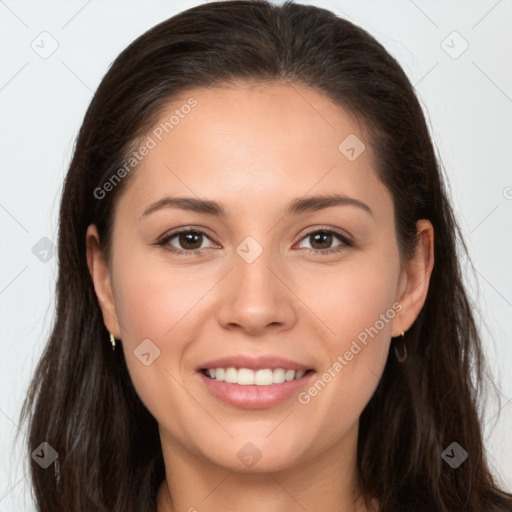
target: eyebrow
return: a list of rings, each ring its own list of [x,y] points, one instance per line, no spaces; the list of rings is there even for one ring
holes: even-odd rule
[[[353,206],[361,209],[374,216],[373,212],[367,204],[357,199],[342,195],[336,194],[330,194],[326,195],[318,195],[295,199],[288,204],[284,211],[284,215],[298,215],[303,213],[316,211],[335,206]],[[166,208],[171,208],[222,217],[227,217],[227,212],[220,203],[210,200],[188,197],[171,197],[167,196],[147,206],[141,215],[140,220],[154,212]]]

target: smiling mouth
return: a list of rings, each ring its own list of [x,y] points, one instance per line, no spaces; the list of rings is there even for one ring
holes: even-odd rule
[[[298,371],[290,369],[279,368],[275,369],[266,368],[255,370],[244,368],[227,367],[229,368],[212,368],[208,369],[204,368],[200,370],[205,376],[213,380],[246,386],[252,385],[261,386],[269,386],[273,384],[279,384],[299,379],[315,371],[311,369]]]

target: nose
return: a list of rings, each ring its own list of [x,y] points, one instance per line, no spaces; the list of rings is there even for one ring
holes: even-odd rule
[[[236,254],[234,258],[234,267],[221,282],[222,290],[219,297],[218,321],[225,329],[242,331],[249,335],[256,336],[261,335],[270,330],[276,332],[292,328],[297,319],[297,311],[298,301],[292,291],[291,278],[283,267],[276,264],[276,257],[272,262],[271,251],[265,251],[252,263],[247,262]]]

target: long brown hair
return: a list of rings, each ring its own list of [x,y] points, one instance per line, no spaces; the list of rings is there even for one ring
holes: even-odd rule
[[[325,9],[286,2],[279,7],[262,0],[240,0],[208,3],[186,10],[152,28],[129,45],[112,64],[93,97],[80,130],[62,194],[59,223],[57,300],[55,324],[31,382],[19,419],[29,421],[28,460],[35,499],[40,512],[131,512],[156,509],[156,492],[165,475],[157,423],[136,394],[121,349],[112,352],[86,261],[85,233],[89,224],[97,224],[103,249],[108,253],[115,203],[132,173],[102,199],[95,193],[118,171],[169,101],[195,87],[242,83],[301,84],[318,90],[356,116],[366,128],[377,157],[377,173],[393,196],[397,236],[402,255],[408,255],[416,248],[416,220],[429,218],[435,229],[435,264],[425,305],[405,338],[409,358],[401,365],[390,355],[379,386],[361,415],[357,459],[360,480],[365,496],[378,498],[382,512],[412,511],[441,512],[455,511],[486,512],[512,510],[512,496],[498,489],[486,462],[477,402],[485,375],[480,336],[461,276],[458,249],[466,251],[445,190],[442,170],[435,153],[423,113],[410,81],[396,60],[365,30]],[[42,442],[50,443],[59,456],[53,468],[44,469],[29,456]],[[470,456],[455,470],[442,459],[443,450],[455,440]]]

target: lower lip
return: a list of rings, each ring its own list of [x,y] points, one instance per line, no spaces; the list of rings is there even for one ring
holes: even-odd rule
[[[197,372],[207,388],[213,395],[232,406],[247,409],[257,409],[270,407],[280,403],[299,393],[301,390],[315,373],[314,371],[310,371],[298,379],[277,384],[273,384],[265,386],[249,385],[242,385],[234,384],[210,378],[201,372]]]

